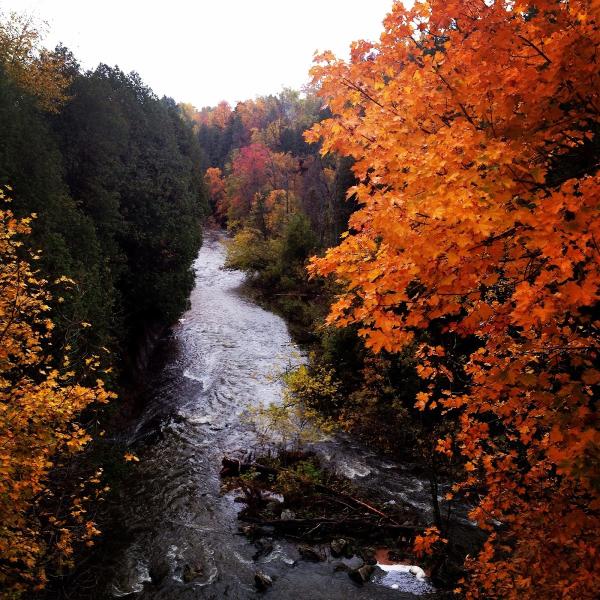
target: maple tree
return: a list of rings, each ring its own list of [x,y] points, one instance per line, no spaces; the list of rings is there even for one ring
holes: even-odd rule
[[[49,527],[53,532],[54,550],[67,559],[72,552],[72,544],[77,539],[89,539],[98,533],[92,521],[87,521],[81,499],[75,499],[69,515],[75,520],[70,523],[40,510],[38,504],[47,490],[47,478],[59,455],[77,452],[90,440],[89,435],[75,420],[83,409],[94,402],[107,402],[113,395],[105,390],[100,379],[92,386],[80,383],[84,372],[77,373],[70,367],[68,355],[57,365],[48,352],[53,323],[49,317],[47,282],[39,277],[30,263],[40,257],[32,253],[27,261],[23,257],[23,237],[30,233],[30,218],[17,219],[9,209],[0,208],[0,368],[0,555],[0,584],[4,589],[17,591],[25,589],[32,583],[43,585],[45,581],[43,558],[47,558],[49,550],[46,536]],[[93,369],[97,359],[91,356],[87,361],[89,369]],[[50,524],[45,527],[35,520],[44,519]],[[4,193],[0,193],[0,201],[6,202]]]
[[[307,132],[308,141],[322,141],[322,150],[352,157],[359,184],[350,190],[362,207],[350,217],[349,230],[340,244],[312,262],[311,273],[333,276],[344,288],[331,310],[328,322],[341,326],[357,323],[367,346],[376,351],[397,352],[418,341],[418,372],[430,389],[417,395],[418,409],[439,407],[459,419],[459,433],[438,443],[440,453],[461,452],[465,462],[465,480],[453,490],[474,501],[471,517],[490,534],[479,556],[468,560],[467,596],[485,598],[592,598],[600,587],[597,542],[600,531],[600,436],[595,409],[600,373],[598,366],[598,291],[600,283],[599,157],[600,103],[600,21],[596,2],[427,0],[407,9],[397,1],[386,19],[379,43],[355,42],[348,62],[324,52],[313,69],[314,82],[333,115]],[[449,336],[476,339],[475,349],[465,357],[456,356],[452,344],[428,343],[422,334],[434,325]],[[431,548],[441,532],[432,530],[419,546]]]
[[[231,175],[228,181],[228,187],[229,217],[233,222],[238,221],[249,214],[256,194],[262,192],[267,182],[267,164],[269,160],[270,151],[265,145],[254,143],[239,149],[233,157],[231,167]]]
[[[221,101],[217,106],[215,110],[210,113],[212,119],[218,126],[222,128],[226,126],[231,117],[232,110],[230,106],[226,101]]]

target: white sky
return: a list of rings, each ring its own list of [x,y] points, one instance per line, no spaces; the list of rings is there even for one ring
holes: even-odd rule
[[[48,23],[49,29],[44,45],[52,48],[60,41],[70,48],[84,68],[93,68],[100,62],[120,66],[126,73],[134,69],[159,96],[165,94],[198,107],[214,105],[224,98],[230,103],[280,91],[283,86],[299,89],[307,80],[314,50],[333,50],[337,55],[346,56],[350,42],[356,39],[377,40],[382,29],[381,21],[392,6],[392,0],[126,0],[0,0],[0,10],[24,12]]]

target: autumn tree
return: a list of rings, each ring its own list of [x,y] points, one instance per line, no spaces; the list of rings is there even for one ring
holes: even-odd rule
[[[23,238],[30,233],[30,218],[18,219],[4,205],[0,209],[0,362],[0,583],[4,593],[18,595],[21,591],[45,585],[45,565],[57,558],[69,559],[75,541],[89,539],[98,532],[88,518],[79,498],[67,510],[68,519],[45,513],[40,503],[49,492],[47,487],[49,472],[61,456],[79,451],[89,440],[89,436],[76,419],[82,410],[94,402],[105,402],[111,397],[99,380],[93,386],[82,384],[83,371],[76,373],[70,365],[68,355],[57,362],[49,351],[53,324],[49,314],[47,284],[30,265],[40,257],[34,253],[25,259]],[[87,363],[91,370],[97,360],[89,356]],[[0,199],[5,204],[3,192]]]
[[[225,181],[221,169],[217,167],[210,167],[205,171],[204,180],[207,190],[210,207],[213,213],[220,222],[225,222],[229,206],[226,194]]]
[[[53,52],[46,49],[41,45],[42,31],[31,18],[12,13],[6,20],[0,21],[0,65],[22,88],[36,97],[41,108],[51,112],[56,112],[67,99],[66,89],[69,83],[69,73],[65,63],[64,56],[60,51]]]
[[[332,275],[345,289],[331,308],[329,322],[342,326],[357,323],[368,347],[394,353],[417,341],[420,376],[430,388],[416,397],[420,410],[439,406],[460,423],[458,435],[438,441],[440,453],[462,453],[466,479],[453,490],[475,503],[470,517],[490,534],[481,553],[469,561],[468,598],[594,598],[600,586],[597,545],[600,528],[600,435],[597,427],[598,357],[599,217],[600,31],[597,3],[581,0],[493,1],[427,0],[407,9],[396,1],[378,43],[355,42],[348,62],[323,53],[312,73],[333,116],[314,127],[307,138],[322,141],[322,150],[352,157],[359,182],[352,190],[362,208],[351,217],[344,241],[311,264],[313,274]],[[474,349],[463,358],[452,344],[426,342],[431,327],[452,339],[475,339]]]
[[[232,158],[231,167],[231,174],[228,180],[229,212],[228,217],[232,223],[238,223],[250,214],[255,195],[264,191],[268,178],[267,166],[270,156],[270,150],[262,144],[254,143],[239,149]]]

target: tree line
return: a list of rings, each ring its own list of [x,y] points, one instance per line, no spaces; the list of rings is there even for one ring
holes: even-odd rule
[[[196,135],[173,99],[157,97],[136,74],[105,65],[84,72],[69,49],[60,46],[51,52],[42,46],[40,33],[30,20],[15,15],[2,18],[0,25],[0,183],[2,194],[0,238],[2,300],[0,304],[0,553],[0,588],[13,595],[43,584],[49,567],[69,560],[76,542],[91,543],[97,529],[86,515],[86,502],[98,497],[101,476],[92,476],[74,496],[62,501],[60,515],[43,504],[56,490],[47,487],[49,476],[66,457],[80,449],[91,439],[83,424],[86,407],[109,400],[131,370],[132,358],[147,327],[171,325],[186,307],[194,279],[190,266],[201,244],[201,222],[208,209],[201,167],[203,154]]]

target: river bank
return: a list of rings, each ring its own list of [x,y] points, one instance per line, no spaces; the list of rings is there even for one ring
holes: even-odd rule
[[[86,574],[61,595],[70,598],[254,598],[257,592],[255,577],[258,570],[263,571],[274,581],[267,591],[271,598],[307,597],[312,599],[381,598],[407,599],[435,593],[431,584],[397,568],[390,577],[384,570],[360,587],[342,570],[335,570],[339,560],[329,552],[323,561],[315,562],[303,559],[295,542],[272,536],[271,550],[258,556],[254,541],[240,534],[240,503],[235,502],[236,493],[224,491],[219,473],[223,456],[258,447],[258,435],[248,418],[252,408],[281,401],[283,384],[278,374],[304,361],[303,353],[289,336],[285,322],[240,295],[243,273],[224,269],[225,253],[220,232],[208,232],[195,266],[198,281],[191,297],[191,308],[176,327],[161,340],[152,359],[145,387],[143,412],[122,433],[119,445],[138,457],[140,462],[130,463],[121,484],[112,497],[113,519],[88,562]],[[313,444],[324,466],[351,480],[358,487],[378,487],[384,502],[405,503],[424,515],[423,523],[428,522],[428,485],[410,468],[387,461],[348,436],[326,436]]]

